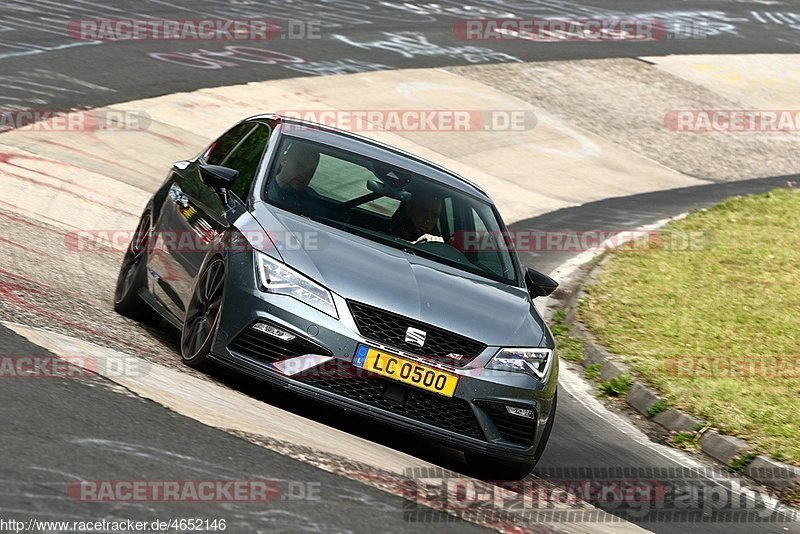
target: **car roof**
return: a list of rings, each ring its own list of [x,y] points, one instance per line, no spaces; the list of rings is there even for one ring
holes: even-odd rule
[[[257,120],[262,119],[277,120],[282,124],[290,124],[298,127],[287,131],[282,131],[281,134],[312,141],[357,154],[367,156],[410,171],[466,193],[476,196],[488,202],[492,202],[486,192],[476,184],[434,163],[383,143],[339,129],[308,121],[299,120],[275,114],[262,114],[251,117],[245,120]]]

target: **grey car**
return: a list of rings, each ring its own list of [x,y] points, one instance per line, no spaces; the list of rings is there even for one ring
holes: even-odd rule
[[[163,184],[147,204],[120,269],[114,300],[116,311],[147,323],[164,319],[181,330],[181,357],[186,364],[201,369],[214,362],[274,385],[423,436],[464,452],[470,465],[500,478],[527,476],[543,453],[556,412],[558,367],[554,339],[532,302],[536,297],[549,295],[558,285],[552,279],[532,269],[523,270],[497,209],[482,188],[436,165],[386,145],[335,129],[266,113],[238,123],[194,158],[175,163]]]

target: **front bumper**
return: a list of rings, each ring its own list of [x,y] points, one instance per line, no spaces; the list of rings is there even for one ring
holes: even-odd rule
[[[447,371],[459,375],[459,382],[453,397],[449,398],[366,372],[350,364],[360,343],[405,355],[400,351],[383,346],[379,340],[367,339],[360,334],[344,300],[335,295],[339,319],[335,319],[288,296],[265,293],[258,289],[251,254],[241,253],[228,256],[229,273],[220,325],[210,358],[223,365],[268,383],[425,437],[463,451],[477,452],[515,461],[533,462],[552,410],[558,371],[556,358],[545,382],[541,382],[528,375],[487,370],[483,367],[499,347],[488,347],[477,357],[462,368],[445,367]],[[256,321],[268,323],[296,336],[291,343],[285,344],[251,328]],[[532,410],[533,419],[509,414],[506,405]],[[436,367],[432,362],[420,362]]]

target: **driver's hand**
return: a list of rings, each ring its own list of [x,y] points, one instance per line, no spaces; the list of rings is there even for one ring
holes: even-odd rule
[[[425,233],[421,236],[411,243],[416,244],[424,242],[437,242],[444,243],[443,237]]]

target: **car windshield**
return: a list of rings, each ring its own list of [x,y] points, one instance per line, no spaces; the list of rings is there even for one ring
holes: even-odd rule
[[[491,204],[423,176],[372,158],[290,136],[283,137],[269,175],[263,198],[270,204],[375,241],[466,271],[509,284],[516,283],[516,273],[507,238],[503,233],[496,211]]]

